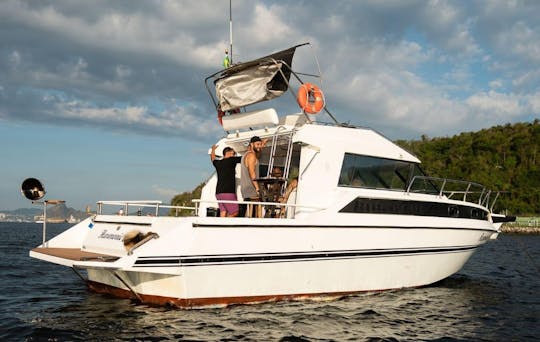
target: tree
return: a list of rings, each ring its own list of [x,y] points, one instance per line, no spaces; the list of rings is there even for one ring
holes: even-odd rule
[[[193,191],[189,192],[184,192],[173,197],[171,201],[171,206],[179,206],[192,207],[194,206],[193,199],[200,199],[201,195],[202,189],[206,183],[203,182],[196,187]],[[169,212],[169,216],[186,216],[193,215],[193,210],[184,209],[180,210],[172,209]]]

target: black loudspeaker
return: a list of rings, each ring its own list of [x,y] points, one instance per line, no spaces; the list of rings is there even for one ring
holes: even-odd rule
[[[34,178],[28,178],[23,181],[23,182],[21,186],[21,191],[24,196],[28,199],[33,201],[41,199],[45,194],[46,192],[43,186],[39,180]]]

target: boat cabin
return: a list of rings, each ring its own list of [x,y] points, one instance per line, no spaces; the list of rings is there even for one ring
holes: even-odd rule
[[[351,191],[357,193],[359,189],[367,190],[406,191],[413,176],[423,175],[418,165],[420,161],[414,156],[371,129],[328,125],[307,120],[302,112],[277,118],[275,109],[268,110],[242,114],[236,117],[231,114],[223,124],[232,132],[218,142],[217,152],[229,146],[242,156],[247,150],[251,137],[257,136],[268,141],[261,154],[259,161],[260,187],[266,187],[264,202],[265,217],[293,218],[304,213],[312,213],[340,205],[340,198],[350,202],[352,196]],[[215,195],[217,177],[215,173],[207,182],[201,196],[199,216],[211,215],[217,206]],[[277,206],[278,202],[287,204],[283,207],[279,206],[279,216],[268,212]],[[243,201],[240,190],[240,180],[237,178],[237,196],[240,202]],[[294,181],[298,185],[288,194],[286,190]],[[240,165],[237,165],[237,177],[240,177]],[[261,114],[266,120],[257,121]]]

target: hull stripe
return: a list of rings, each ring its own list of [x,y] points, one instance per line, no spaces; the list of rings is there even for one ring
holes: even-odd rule
[[[343,259],[386,257],[391,257],[407,255],[418,255],[448,253],[453,253],[476,250],[477,245],[466,246],[412,249],[394,249],[343,251],[334,251],[286,253],[250,254],[226,255],[206,255],[184,256],[169,256],[139,257],[136,261],[134,267],[179,267],[218,265],[288,262],[311,261]]]

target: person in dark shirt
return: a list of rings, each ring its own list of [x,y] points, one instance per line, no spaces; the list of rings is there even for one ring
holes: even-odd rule
[[[216,189],[216,197],[218,201],[222,200],[231,201],[237,201],[235,172],[236,164],[241,163],[241,157],[235,157],[235,151],[230,147],[225,147],[223,150],[223,159],[216,159],[215,151],[217,146],[213,144],[211,151],[211,160],[217,172],[217,177],[218,177]],[[220,215],[222,217],[234,217],[238,216],[239,206],[237,203],[219,203]]]

